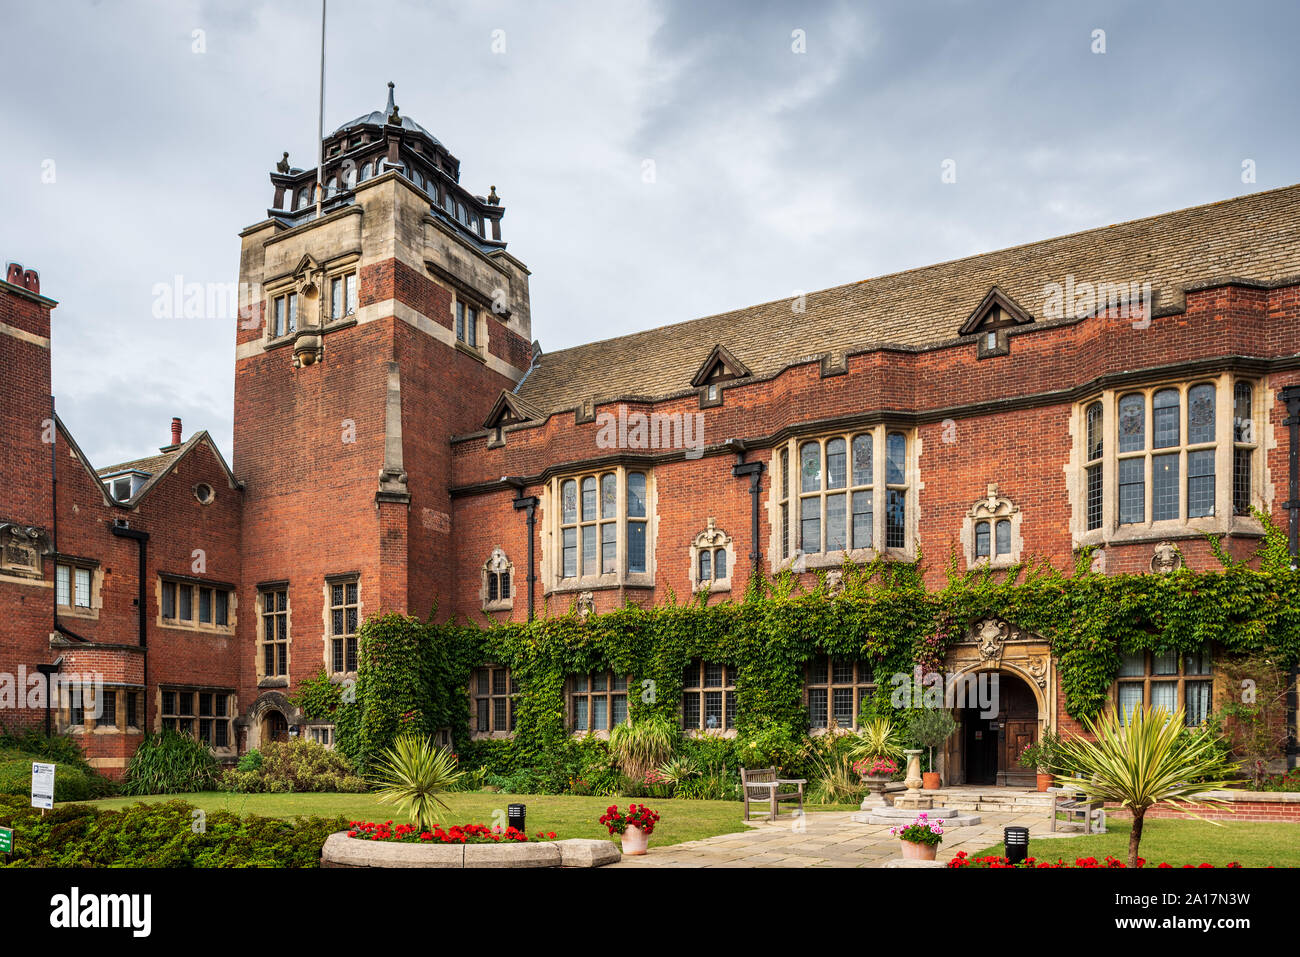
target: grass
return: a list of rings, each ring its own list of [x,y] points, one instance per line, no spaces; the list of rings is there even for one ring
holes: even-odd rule
[[[515,795],[481,792],[454,792],[441,795],[450,808],[444,823],[494,823],[493,812],[500,811],[503,819],[508,803],[526,804],[526,823],[529,833],[554,831],[559,838],[609,838],[609,833],[597,820],[611,804],[647,803],[662,816],[650,840],[657,847],[745,830],[740,802],[692,800],[646,799],[536,795]],[[189,794],[104,799],[88,803],[107,809],[121,808],[141,801],[154,802],[179,798],[207,811],[226,810],[237,813],[287,818],[300,815],[345,816],[351,820],[402,822],[394,806],[380,803],[374,794],[311,793],[253,794],[202,792]]]
[[[1234,861],[1245,867],[1300,867],[1300,823],[1221,822],[1221,826],[1189,819],[1147,819],[1144,826],[1140,854],[1151,868],[1164,861],[1176,867],[1205,862],[1220,868]],[[1107,834],[1058,839],[1030,837],[1030,855],[1041,861],[1093,857],[1102,862],[1107,855],[1126,861],[1131,822],[1126,819],[1107,817]],[[1004,845],[998,844],[968,856],[1004,855]]]

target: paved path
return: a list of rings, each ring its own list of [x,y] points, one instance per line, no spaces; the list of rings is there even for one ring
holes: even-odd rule
[[[889,834],[889,826],[853,823],[850,811],[838,812],[809,812],[801,819],[783,815],[776,824],[757,823],[740,832],[658,848],[654,847],[653,835],[647,855],[636,857],[624,856],[618,867],[878,867],[901,857],[898,840]],[[1047,856],[1042,844],[1048,839],[1050,823],[1045,810],[1036,809],[1022,812],[979,812],[981,824],[946,831],[937,859],[946,862],[961,850],[971,853],[1001,842],[1003,826],[1018,825],[1030,827],[1030,854]],[[1068,835],[1057,835],[1053,840],[1064,839]]]

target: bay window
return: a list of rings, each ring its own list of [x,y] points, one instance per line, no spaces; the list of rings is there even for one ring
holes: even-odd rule
[[[558,503],[555,519],[555,572],[551,577],[557,587],[624,582],[650,575],[650,481],[648,473],[619,467],[601,472],[556,480],[553,487]]]

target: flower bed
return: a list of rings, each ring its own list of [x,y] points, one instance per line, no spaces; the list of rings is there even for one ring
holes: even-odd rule
[[[513,827],[501,828],[491,828],[481,824],[455,825],[445,830],[437,825],[430,831],[419,831],[415,825],[407,824],[396,825],[391,820],[381,823],[350,821],[347,836],[354,839],[400,843],[467,844],[524,843],[531,841],[547,841],[556,839],[556,832],[538,832],[534,838]]]
[[[950,868],[1027,869],[1059,869],[1070,868],[1093,869],[1126,869],[1126,862],[1109,855],[1099,862],[1095,857],[1077,858],[1071,863],[1059,858],[1055,861],[1040,860],[1029,856],[1021,863],[1013,864],[1004,856],[987,856],[976,858],[970,858],[965,851],[959,851],[955,857],[946,864]],[[1205,862],[1198,865],[1188,864],[1180,866],[1183,869],[1214,869],[1214,865]],[[1162,862],[1154,867],[1158,869],[1169,869],[1177,866]],[[1146,859],[1138,858],[1138,868],[1147,867]],[[1227,868],[1241,868],[1240,864],[1233,862],[1226,865]]]

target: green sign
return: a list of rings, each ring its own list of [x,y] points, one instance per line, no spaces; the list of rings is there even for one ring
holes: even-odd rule
[[[0,853],[12,853],[13,836],[12,829],[4,828],[0,828]]]

